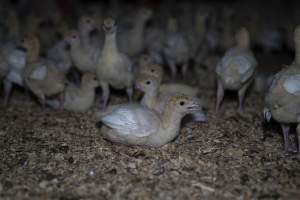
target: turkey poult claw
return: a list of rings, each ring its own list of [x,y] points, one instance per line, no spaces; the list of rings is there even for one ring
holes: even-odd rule
[[[219,112],[222,101],[224,97],[224,92],[226,89],[231,90],[238,90],[239,111],[242,112],[243,110],[243,106],[245,94],[253,79],[253,78],[257,64],[256,60],[253,54],[250,49],[250,44],[248,31],[243,27],[236,35],[237,46],[227,51],[224,56],[219,63],[216,68],[216,72],[218,81],[217,86],[217,96],[216,111]]]
[[[286,153],[291,152],[295,152],[297,151],[291,143],[289,138],[289,134],[290,124],[294,123],[298,123],[297,129],[298,143],[299,144],[298,151],[300,155],[300,117],[300,26],[298,26],[295,31],[294,36],[295,48],[295,61],[289,66],[283,69],[275,75],[273,79],[270,87],[266,95],[265,100],[265,104],[264,115],[267,120],[271,118],[280,123],[283,135],[284,141],[284,148]]]
[[[172,97],[168,100],[166,108],[162,114],[159,114],[153,110],[138,104],[126,104],[110,106],[103,112],[98,112],[95,117],[104,124],[101,130],[102,135],[109,140],[113,142],[129,145],[136,145],[150,147],[160,147],[172,141],[180,132],[180,124],[181,120],[185,115],[202,109],[198,99],[192,97],[181,95],[177,95]]]

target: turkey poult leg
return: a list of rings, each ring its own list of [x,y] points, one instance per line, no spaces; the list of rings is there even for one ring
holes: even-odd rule
[[[9,98],[11,94],[13,84],[12,86],[12,82],[8,81],[9,80],[4,80],[3,83],[5,96],[4,97],[4,106],[7,106],[8,104]]]
[[[129,87],[125,89],[127,90],[126,91],[130,102],[132,102],[133,96],[133,87]]]
[[[102,107],[105,108],[107,107],[108,102],[110,94],[110,89],[108,84],[104,82],[101,82],[100,85],[101,85],[102,93],[103,102]]]
[[[64,93],[60,93],[62,94],[59,94],[58,99],[59,97],[59,109],[62,110],[64,109],[64,100],[65,100],[64,96],[65,98]]]
[[[182,66],[182,69],[181,70],[183,78],[186,79],[187,77],[187,75],[188,63],[184,63]]]
[[[291,145],[291,140],[290,142],[289,134],[290,126],[283,124],[281,124],[281,126],[283,134],[284,140],[284,144],[285,152],[287,153],[291,152],[293,153],[297,152],[297,148],[296,150],[295,146]]]
[[[297,132],[298,146],[298,153],[300,157],[300,124],[298,124],[297,127]]]
[[[216,108],[216,112],[219,113],[222,101],[223,101],[224,95],[224,89],[222,84],[221,81],[218,80],[217,93],[217,97]]]
[[[239,108],[238,109],[241,114],[244,110],[244,98],[246,94],[246,92],[250,84],[250,82],[248,83],[243,86],[242,87],[238,92],[238,98]]]
[[[172,80],[173,79],[175,79],[177,74],[177,69],[176,64],[172,61],[168,61],[168,65],[170,69],[171,73]]]

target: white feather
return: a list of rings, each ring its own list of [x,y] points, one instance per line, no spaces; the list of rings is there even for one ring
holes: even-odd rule
[[[20,50],[16,49],[14,49],[9,55],[8,59],[8,63],[15,68],[19,70],[23,69],[25,67],[26,61],[26,53]]]
[[[300,96],[300,75],[294,75],[289,77],[285,80],[283,85],[286,91],[297,96]]]
[[[43,66],[45,65],[41,66],[40,66],[35,69],[32,73],[30,77],[31,78],[37,80],[44,80],[46,78],[47,72],[47,66]]]
[[[8,73],[7,77],[7,81],[8,79],[9,81],[14,83],[20,86],[23,86],[23,79],[21,75],[21,74],[14,70],[12,70]]]
[[[144,137],[148,136],[157,132],[159,125],[158,121],[154,113],[148,109],[142,106],[137,105],[121,105],[115,109],[111,112],[100,117],[102,122],[113,129],[116,129],[118,133],[126,135],[132,135],[138,137]]]

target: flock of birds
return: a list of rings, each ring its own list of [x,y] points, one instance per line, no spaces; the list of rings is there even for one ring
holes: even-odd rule
[[[132,145],[159,147],[171,141],[179,134],[181,119],[186,115],[191,115],[196,122],[206,121],[201,102],[198,96],[200,92],[198,88],[181,83],[178,78],[186,79],[189,72],[193,70],[189,62],[193,60],[194,66],[207,65],[210,73],[214,70],[217,79],[216,104],[216,112],[220,111],[225,89],[238,91],[239,111],[243,113],[243,104],[246,91],[255,80],[258,63],[251,49],[250,33],[251,26],[238,28],[232,24],[232,10],[222,12],[222,23],[218,24],[212,7],[207,6],[198,7],[191,12],[186,11],[187,16],[174,17],[163,3],[160,9],[167,12],[155,13],[155,9],[115,5],[110,7],[112,17],[104,17],[97,6],[90,8],[73,23],[64,18],[58,10],[53,8],[37,16],[30,13],[22,20],[13,6],[7,9],[5,20],[1,25],[0,79],[3,84],[4,104],[8,105],[13,86],[17,85],[32,93],[42,105],[77,112],[85,112],[93,105],[96,94],[95,90],[100,86],[102,93],[101,109],[95,116],[104,124],[101,131],[103,136],[114,142]],[[268,121],[272,118],[281,124],[286,152],[297,152],[297,148],[289,140],[289,124],[300,122],[300,26],[294,31],[295,57],[293,64],[284,67],[270,79],[265,100],[264,116]],[[130,103],[109,106],[109,101],[111,88],[126,90]],[[214,65],[208,60],[209,54],[218,48],[226,52]],[[272,49],[277,47],[276,31],[265,41],[265,49]],[[140,103],[132,103],[134,87],[144,93]],[[173,82],[164,82],[164,66],[168,67]],[[299,148],[300,150],[300,124],[297,129]],[[125,14],[128,10],[137,11],[129,17]]]

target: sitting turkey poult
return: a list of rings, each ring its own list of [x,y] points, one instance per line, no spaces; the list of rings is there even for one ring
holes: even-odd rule
[[[290,144],[289,134],[290,124],[293,123],[298,123],[297,129],[299,149],[299,155],[300,153],[300,124],[299,126],[300,118],[300,26],[298,26],[295,31],[294,35],[295,49],[295,61],[289,66],[283,69],[275,75],[273,79],[270,87],[266,95],[265,99],[264,118],[268,121],[272,118],[279,122],[281,126],[283,134],[284,142],[284,148],[286,153],[291,152],[295,152],[298,150]]]
[[[25,37],[22,41],[22,47],[26,49],[27,53],[26,58],[26,66],[24,70],[24,80],[25,84],[32,92],[36,96],[37,96],[42,105],[45,106],[46,97],[48,97],[61,94],[64,90],[66,81],[65,74],[56,67],[54,65],[50,60],[41,59],[39,55],[40,49],[38,38],[33,35]]]
[[[160,113],[163,113],[169,98],[175,95],[179,95],[179,94],[183,95],[192,96],[196,98],[198,91],[197,89],[183,84],[167,84],[168,87],[160,87],[160,80],[155,77],[148,75],[144,74],[139,76],[139,77],[136,81],[136,87],[143,92],[144,92],[144,95],[141,101],[141,104],[146,106]],[[205,115],[202,110],[203,109],[199,110],[196,111],[191,113],[192,116],[195,121],[202,122],[206,121],[206,119]]]
[[[103,49],[100,57],[96,67],[96,73],[102,89],[103,97],[103,106],[106,107],[109,99],[110,94],[110,90],[109,86],[118,89],[122,89],[126,88],[126,91],[130,100],[132,99],[133,87],[133,74],[132,63],[128,56],[123,53],[119,51],[117,44],[116,38],[117,30],[117,26],[114,19],[109,18],[104,21],[103,28],[105,32],[105,40]]]
[[[150,147],[160,147],[172,141],[180,132],[180,124],[181,120],[185,115],[202,109],[198,99],[192,97],[181,95],[177,95],[171,97],[168,101],[163,114],[159,114],[155,111],[139,104],[126,104],[116,105],[108,107],[106,111],[97,113],[96,118],[104,124],[100,132],[105,136],[104,137],[113,142],[129,145],[136,145]]]
[[[253,54],[250,49],[250,40],[248,31],[244,28],[242,28],[236,33],[236,38],[237,46],[227,51],[224,56],[219,63],[216,68],[217,80],[218,78],[216,111],[219,112],[222,101],[224,97],[224,89],[233,90],[238,90],[239,111],[242,112],[243,110],[244,97],[248,88],[252,82],[256,67],[257,67],[257,62]]]
[[[157,64],[151,64],[142,66],[141,67],[139,71],[139,77],[137,78],[138,80],[140,76],[146,75],[155,78],[159,85],[158,93],[166,95],[172,95],[178,93],[193,96],[197,96],[195,95],[199,94],[199,89],[185,84],[179,83],[162,83],[164,74],[164,71],[162,66]]]
[[[64,99],[62,106],[61,103],[62,103],[57,100],[47,100],[47,105],[54,108],[61,108],[61,107],[66,110],[76,112],[85,112],[93,105],[95,97],[95,90],[98,85],[98,82],[95,74],[87,73],[82,76],[81,84],[79,88],[74,84],[73,83],[69,83],[66,87],[64,93]]]

